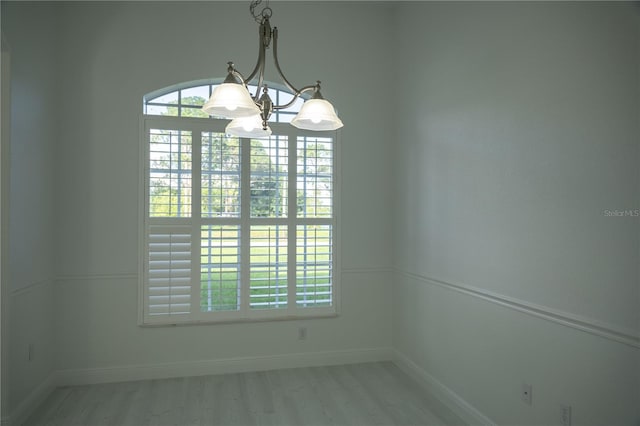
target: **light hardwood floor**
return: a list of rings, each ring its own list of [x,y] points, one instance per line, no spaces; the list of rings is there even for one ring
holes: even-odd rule
[[[126,426],[170,425],[189,426],[220,425],[456,425],[463,422],[389,361],[338,366],[289,369],[262,372],[242,373],[58,388],[34,413],[24,425],[29,426],[101,426],[105,425]]]

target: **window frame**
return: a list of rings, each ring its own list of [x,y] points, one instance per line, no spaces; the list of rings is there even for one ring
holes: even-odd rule
[[[142,114],[152,116],[166,116],[159,114],[148,114],[147,108],[157,106],[169,108],[173,107],[178,109],[178,115],[165,115],[175,117],[183,117],[182,114],[183,109],[200,109],[201,105],[182,103],[182,91],[199,87],[208,86],[208,96],[210,97],[215,87],[223,83],[225,79],[203,79],[176,84],[153,91],[143,96],[143,107]],[[285,85],[271,82],[263,82],[268,85],[270,95],[275,104],[284,104],[279,98],[283,95],[290,97],[294,96]],[[269,123],[289,123],[297,113],[295,105],[285,110],[277,110],[273,111],[269,119]],[[173,93],[177,93],[177,103],[173,103],[155,102],[154,100]],[[310,93],[306,92],[299,95],[298,102],[301,103],[296,106],[301,107],[302,102],[312,98]],[[257,87],[255,84],[249,83],[250,92],[252,96],[256,93]],[[290,117],[286,120],[282,120],[283,117]]]
[[[151,219],[147,211],[149,199],[147,180],[149,172],[149,133],[150,129],[173,130],[184,130],[192,132],[192,155],[197,156],[195,146],[202,146],[194,141],[204,133],[209,132],[223,133],[228,120],[204,118],[150,115],[142,114],[140,118],[139,155],[139,193],[138,216],[139,234],[138,325],[147,327],[245,322],[253,322],[334,317],[340,315],[341,296],[340,231],[340,145],[337,131],[314,132],[297,129],[287,123],[269,123],[274,135],[286,136],[290,146],[294,142],[288,153],[297,150],[297,140],[298,136],[317,137],[330,137],[333,141],[333,206],[331,222],[332,230],[332,305],[328,307],[297,307],[295,295],[287,294],[294,299],[294,308],[289,307],[281,309],[251,309],[245,300],[249,284],[245,279],[240,284],[242,294],[239,309],[235,311],[224,311],[202,312],[200,308],[200,299],[191,301],[191,313],[187,316],[167,315],[157,320],[152,320],[146,315],[147,303],[146,292],[148,244],[148,231]],[[202,216],[196,219],[193,215],[183,221],[194,228],[202,226]],[[297,217],[283,219],[287,226],[298,226]],[[246,231],[250,217],[241,212],[242,227]],[[242,157],[240,167],[247,167],[250,159]],[[240,247],[244,257],[248,254],[250,247]],[[250,143],[247,138],[240,138],[241,147]],[[295,254],[289,254],[288,262],[296,262]],[[192,247],[201,244],[200,239],[196,237],[196,242],[192,241]],[[251,190],[243,180],[243,191]],[[191,280],[192,294],[195,294],[192,273]],[[289,162],[290,166],[296,164],[296,157]],[[296,182],[297,170],[290,182]],[[295,186],[288,191],[295,194]],[[240,274],[248,275],[242,268]],[[192,259],[200,256],[192,254]],[[200,195],[193,193],[194,198]],[[195,174],[191,177],[196,180]],[[288,286],[293,287],[289,281]]]

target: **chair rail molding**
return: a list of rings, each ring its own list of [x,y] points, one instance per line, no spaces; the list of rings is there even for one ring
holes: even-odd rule
[[[640,332],[615,325],[604,323],[598,320],[543,306],[483,289],[463,284],[456,284],[433,278],[409,272],[396,268],[395,273],[427,285],[436,286],[471,296],[511,309],[559,324],[640,349]]]

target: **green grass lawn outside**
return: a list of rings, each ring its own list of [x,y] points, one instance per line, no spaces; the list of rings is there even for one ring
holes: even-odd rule
[[[201,247],[201,298],[200,305],[202,310],[237,310],[239,303],[240,272],[241,266],[239,232],[239,226],[210,226],[203,227],[202,240],[208,244]],[[286,308],[288,300],[287,267],[288,253],[287,226],[251,226],[251,242],[249,258],[250,276],[250,302],[252,307],[258,309]],[[330,306],[331,290],[331,263],[332,259],[331,230],[329,225],[305,225],[297,228],[296,281],[296,302],[319,306]]]
[[[238,299],[240,282],[239,277],[239,272],[233,271],[221,271],[214,273],[202,273],[201,278],[201,299],[200,306],[203,311],[208,311],[211,303],[211,310],[236,310],[239,303]],[[288,291],[286,275],[280,275],[280,286],[275,273],[261,272],[251,274],[250,283],[250,299],[255,308],[286,308],[288,300]],[[318,306],[330,306],[330,303],[324,301],[330,298],[332,286],[329,271],[325,270],[316,275],[309,275],[305,277],[300,274],[296,280],[296,302],[304,302]]]

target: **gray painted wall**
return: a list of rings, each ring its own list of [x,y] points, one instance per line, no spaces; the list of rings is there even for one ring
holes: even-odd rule
[[[23,316],[15,321],[15,384],[11,400],[20,401],[55,369],[85,372],[100,368],[373,348],[391,346],[499,424],[559,424],[559,403],[574,406],[574,424],[629,424],[639,419],[639,349],[428,283],[427,277],[518,300],[630,335],[640,332],[638,255],[640,249],[638,219],[605,217],[604,210],[640,208],[638,129],[638,19],[631,3],[411,3],[285,2],[274,4],[274,23],[280,28],[282,65],[291,81],[302,85],[319,78],[346,125],[342,133],[341,257],[343,270],[342,317],[308,322],[309,340],[296,341],[298,321],[153,329],[136,326],[138,126],[143,94],[180,82],[224,75],[226,60],[233,60],[242,71],[253,68],[256,32],[245,3],[58,3],[51,5],[2,2],[3,28],[12,44],[15,65],[14,108],[15,180],[12,232],[24,237],[12,249],[18,311]],[[37,350],[38,370],[24,362],[24,343],[33,339],[46,349],[55,338],[56,352]],[[534,385],[534,406],[523,405],[518,396],[524,380]],[[46,283],[18,291],[20,285]],[[55,275],[55,290],[47,283]],[[397,273],[383,272],[394,265]]]
[[[54,368],[53,254],[54,214],[56,191],[54,184],[54,155],[57,136],[57,104],[59,97],[56,82],[56,6],[31,3],[18,6],[2,3],[2,29],[10,45],[11,59],[11,138],[9,214],[10,227],[9,238],[9,297],[10,311],[8,340],[9,354],[9,384],[8,407],[3,407],[3,416],[16,409],[27,396],[50,375]],[[32,345],[32,359],[29,361],[29,345]]]
[[[502,297],[637,337],[640,330],[638,217],[607,217],[605,210],[640,209],[638,176],[639,164],[638,22],[637,7],[630,3],[478,3],[409,3],[398,6],[396,20],[396,60],[405,72],[396,92],[395,245],[396,280],[393,339],[395,348],[499,424],[559,424],[560,403],[573,405],[574,424],[634,424],[639,418],[638,349],[523,313],[453,289],[451,285],[472,287],[478,294]],[[534,406],[525,405],[518,398],[523,381],[534,384]]]
[[[225,75],[226,61],[233,60],[241,71],[250,72],[256,59],[257,28],[244,3],[123,3],[109,4],[89,2],[63,5],[59,82],[67,100],[60,111],[61,131],[57,154],[61,165],[56,176],[60,189],[57,222],[57,277],[56,297],[58,357],[56,362],[60,370],[275,355],[292,353],[391,347],[391,328],[389,275],[355,272],[342,275],[342,315],[338,318],[307,322],[309,338],[304,344],[297,340],[297,322],[281,322],[170,328],[141,328],[137,326],[138,187],[139,120],[144,94],[176,83]],[[352,4],[282,3],[274,7],[272,24],[280,29],[281,64],[291,81],[301,85],[323,80],[323,94],[338,106],[343,119],[349,122],[342,134],[342,162],[341,261],[344,270],[391,266],[390,213],[387,207],[391,186],[388,142],[392,129],[388,126],[386,105],[376,102],[378,94],[373,89],[389,74],[386,66],[379,67],[378,48],[389,50],[389,38],[365,30],[382,23],[388,5],[376,5],[366,10]],[[352,70],[369,70],[354,80]],[[382,97],[389,98],[391,89],[382,87]]]

